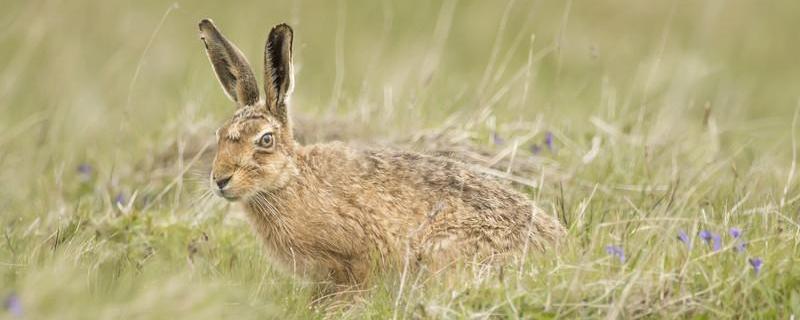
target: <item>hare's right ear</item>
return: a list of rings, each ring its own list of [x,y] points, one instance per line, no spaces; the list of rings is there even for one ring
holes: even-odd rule
[[[199,23],[199,27],[201,34],[201,39],[205,45],[206,52],[212,65],[218,79],[229,98],[237,103],[241,106],[253,105],[257,103],[259,99],[259,92],[257,82],[253,72],[248,62],[242,53],[238,48],[225,38],[210,19],[204,19]]]
[[[269,111],[274,115],[278,117],[281,121],[288,122],[287,108],[286,104],[293,88],[293,76],[292,53],[293,31],[287,24],[279,24],[270,30],[265,47],[264,66],[264,76],[266,100],[266,105]]]

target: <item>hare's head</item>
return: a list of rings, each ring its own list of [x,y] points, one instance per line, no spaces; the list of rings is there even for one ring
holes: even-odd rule
[[[282,188],[297,171],[293,154],[295,143],[293,139],[287,107],[287,102],[293,86],[292,55],[293,30],[286,24],[274,26],[269,33],[265,49],[264,62],[264,83],[265,99],[261,99],[254,74],[242,52],[222,35],[211,20],[205,19],[200,22],[199,27],[206,51],[218,79],[227,95],[236,105],[235,115],[217,130],[218,147],[211,174],[211,187],[219,195],[231,201],[246,199],[260,191],[267,191]]]

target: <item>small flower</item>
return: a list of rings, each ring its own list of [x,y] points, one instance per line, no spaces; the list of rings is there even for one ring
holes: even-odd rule
[[[10,313],[16,317],[23,317],[23,312],[22,303],[17,295],[13,293],[7,297],[4,304],[5,309]]]
[[[712,233],[706,230],[702,230],[698,234],[700,238],[707,242],[707,243],[711,241],[712,237]]]
[[[734,227],[729,229],[729,232],[730,236],[734,238],[735,243],[734,247],[735,251],[740,252],[746,251],[745,250],[747,245],[748,244],[742,240],[744,239],[741,239],[743,232],[738,228]]]
[[[712,238],[713,242],[712,248],[713,246],[713,251],[718,251],[720,250],[722,245],[722,241],[720,235],[716,234],[713,234]]]
[[[750,258],[748,260],[750,264],[753,268],[755,273],[758,275],[760,272],[762,268],[763,264],[763,260],[760,258]]]
[[[114,201],[116,205],[124,205],[126,200],[124,194],[120,192],[120,193],[117,194]]]
[[[552,151],[554,147],[553,144],[553,136],[552,132],[549,132],[549,131],[545,133],[545,145],[546,145],[548,149]]]
[[[539,154],[541,151],[541,147],[537,144],[533,144],[535,145],[530,146],[530,152],[535,155]]]
[[[742,233],[741,229],[734,227],[729,230],[729,234],[735,239],[739,239],[741,237]]]
[[[92,173],[93,172],[92,168],[89,164],[83,163],[76,168],[76,170],[81,181],[87,181],[91,179]]]
[[[496,132],[493,132],[492,135],[492,142],[496,145],[501,145],[505,144],[505,140]]]
[[[712,246],[713,251],[717,251],[721,249],[722,243],[721,237],[717,234],[706,230],[702,230],[699,234],[699,237],[704,240],[707,244],[711,244]]]
[[[611,245],[609,245],[605,247],[606,252],[610,255],[617,257],[621,263],[624,263],[626,260],[625,254],[623,249],[619,246]]]
[[[687,246],[687,248],[691,249],[692,245],[688,235],[682,230],[679,230],[678,232],[678,236],[677,238]]]
[[[91,174],[92,170],[92,168],[89,164],[83,163],[79,165],[78,164],[77,170],[79,173],[84,174]]]

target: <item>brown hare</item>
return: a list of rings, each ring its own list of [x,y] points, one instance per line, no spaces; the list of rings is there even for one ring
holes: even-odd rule
[[[264,99],[261,99],[255,76],[242,52],[222,35],[211,20],[205,19],[198,24],[206,51],[218,79],[227,95],[237,106],[234,116],[217,131],[218,148],[211,175],[211,186],[220,197],[242,203],[254,228],[263,241],[272,258],[278,265],[314,280],[330,281],[338,285],[364,285],[374,265],[383,268],[411,265],[439,269],[460,259],[481,260],[521,251],[528,246],[542,250],[555,245],[566,233],[559,222],[539,209],[523,195],[473,170],[466,164],[445,158],[395,150],[357,150],[338,143],[303,146],[294,140],[287,104],[294,85],[292,58],[293,31],[287,24],[272,27],[267,39],[264,58]]]

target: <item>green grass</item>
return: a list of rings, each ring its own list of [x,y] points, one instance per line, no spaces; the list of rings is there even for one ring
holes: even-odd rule
[[[800,315],[800,173],[796,172],[800,125],[798,118],[800,66],[797,62],[800,1],[700,1],[359,1],[248,2],[230,8],[220,2],[82,1],[10,1],[0,13],[0,240],[0,298],[16,297],[26,319],[144,318],[463,318],[788,318]],[[206,185],[209,157],[203,149],[233,109],[215,80],[198,38],[197,21],[211,16],[259,70],[267,28],[284,20],[295,27],[297,84],[292,107],[307,141],[339,138],[359,145],[384,145],[430,151],[445,151],[508,174],[519,188],[569,227],[569,238],[559,251],[529,257],[489,271],[464,265],[445,275],[383,275],[376,287],[346,305],[322,311],[309,308],[314,288],[272,268],[237,206],[209,196]],[[722,249],[716,252],[696,235],[705,229],[721,235]],[[737,253],[729,228],[742,228],[747,250]],[[625,249],[624,264],[604,250],[610,244]],[[691,250],[676,238],[681,229],[693,239]],[[748,262],[751,257],[764,260],[758,275]],[[544,145],[546,132],[553,134],[553,150]],[[15,318],[14,312],[2,308],[0,318]],[[76,170],[81,163],[92,168],[87,174]],[[502,137],[503,144],[493,143],[492,134]],[[120,194],[125,205],[114,204]]]

